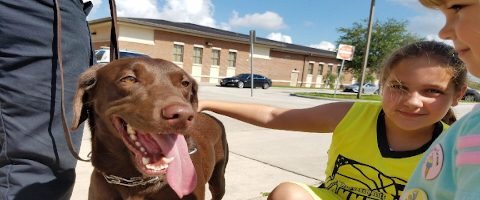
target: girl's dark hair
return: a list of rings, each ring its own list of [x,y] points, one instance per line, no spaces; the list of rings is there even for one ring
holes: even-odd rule
[[[458,57],[458,52],[455,51],[453,47],[442,42],[432,41],[421,41],[405,45],[397,49],[384,61],[380,80],[383,86],[392,70],[398,63],[407,58],[412,58],[425,57],[434,62],[450,70],[452,74],[452,78],[451,80],[455,87],[455,92],[460,92],[463,86],[465,86],[467,81],[467,70],[465,65]],[[450,125],[457,120],[451,108],[441,120]]]

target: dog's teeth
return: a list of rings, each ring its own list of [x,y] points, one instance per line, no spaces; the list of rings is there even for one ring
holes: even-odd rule
[[[168,164],[164,165],[162,165],[160,169],[163,169],[161,170],[168,168]]]
[[[130,137],[133,141],[136,141],[137,140],[137,136],[135,134],[131,134]]]
[[[169,158],[163,157],[162,160],[163,161],[167,164],[172,162],[174,159],[174,157]]]
[[[140,150],[141,152],[145,152],[145,148],[143,147],[141,147]]]
[[[127,133],[131,134],[135,134],[135,132],[132,127],[128,124],[127,125]]]
[[[147,164],[150,162],[150,159],[146,157],[142,157],[142,161],[145,166],[146,164],[148,169],[149,164],[148,166]]]
[[[141,143],[139,142],[135,142],[135,144],[136,146],[141,147]]]

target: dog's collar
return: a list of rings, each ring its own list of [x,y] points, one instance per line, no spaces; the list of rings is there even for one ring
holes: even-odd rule
[[[159,177],[157,176],[146,179],[144,179],[141,177],[133,177],[129,179],[127,179],[120,177],[112,175],[108,175],[102,172],[102,174],[107,182],[110,184],[115,184],[130,187],[134,187],[140,185],[144,185],[157,182],[158,180],[159,182]]]
[[[157,182],[159,181],[159,177],[157,176],[144,179],[141,177],[133,177],[129,179],[124,178],[113,175],[108,175],[103,172],[101,172],[105,179],[109,184],[115,184],[129,187],[133,187],[141,185],[144,185]],[[197,148],[193,148],[188,150],[190,155],[196,152],[197,152]]]

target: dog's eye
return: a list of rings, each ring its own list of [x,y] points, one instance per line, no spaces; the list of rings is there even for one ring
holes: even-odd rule
[[[182,87],[186,87],[189,86],[190,83],[187,81],[182,81],[181,84]]]
[[[137,79],[135,77],[129,76],[127,77],[123,78],[119,81],[123,82],[128,83],[133,83],[137,82]]]

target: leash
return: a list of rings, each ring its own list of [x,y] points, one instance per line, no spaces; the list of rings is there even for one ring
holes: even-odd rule
[[[76,151],[73,144],[71,137],[70,131],[68,127],[66,118],[64,100],[64,78],[62,54],[61,35],[61,19],[60,8],[58,2],[58,0],[54,0],[55,8],[55,16],[57,20],[57,56],[59,65],[61,82],[61,112],[62,124],[64,131],[65,138],[68,146],[69,150],[74,157],[78,160],[86,162],[90,162],[90,159],[82,159]],[[110,61],[113,61],[119,58],[118,39],[118,30],[117,23],[116,6],[114,0],[109,0],[111,15],[111,20],[112,26],[111,24],[110,51]]]

